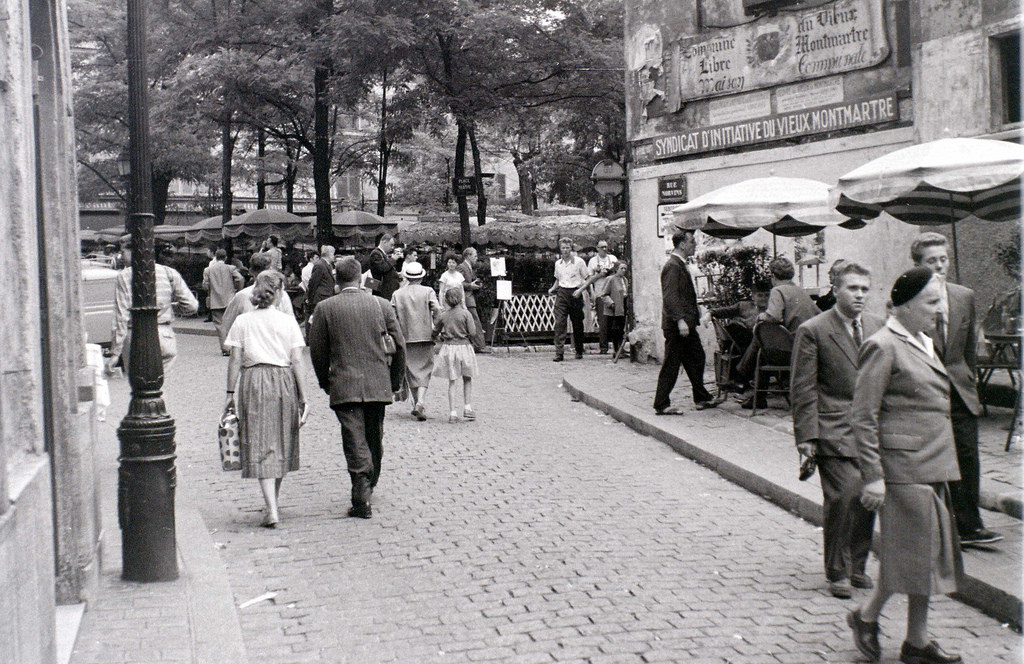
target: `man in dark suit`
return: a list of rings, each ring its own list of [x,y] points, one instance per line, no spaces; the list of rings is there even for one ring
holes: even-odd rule
[[[696,243],[693,230],[678,230],[672,235],[673,249],[661,272],[662,306],[662,329],[665,339],[664,359],[659,375],[654,403],[655,412],[660,415],[683,413],[682,409],[670,405],[670,396],[677,379],[680,366],[685,369],[693,390],[693,398],[698,410],[716,405],[712,396],[704,386],[705,355],[697,329],[700,317],[693,280],[685,262],[695,251]]]
[[[390,298],[400,285],[401,279],[390,256],[394,248],[395,242],[393,237],[389,234],[383,234],[377,247],[372,250],[368,258],[369,270],[375,282],[371,290],[373,294],[390,302]]]
[[[851,587],[870,588],[873,584],[865,569],[872,538],[874,515],[859,503],[862,482],[857,463],[857,449],[848,417],[857,373],[859,347],[865,339],[880,329],[883,320],[863,311],[871,286],[869,270],[850,261],[841,266],[832,283],[836,299],[834,307],[798,327],[793,352],[790,390],[795,441],[802,456],[815,458],[820,474],[823,502],[824,567],[831,595],[845,600],[852,596]]]
[[[835,305],[836,301],[835,288],[836,278],[839,271],[847,261],[841,258],[834,261],[828,272],[830,286],[830,290],[825,294],[820,296],[816,301],[817,308],[822,311],[826,311],[830,309]]]
[[[338,263],[337,270],[341,293],[318,304],[310,321],[309,344],[312,363],[320,385],[330,396],[330,404],[341,425],[343,448],[352,484],[352,505],[348,516],[372,518],[370,500],[381,471],[385,407],[392,402],[392,394],[399,390],[405,370],[405,343],[395,314],[389,302],[365,292],[360,287],[362,268],[354,257],[344,257]],[[382,336],[387,333],[395,340],[396,352],[389,359]]]
[[[306,304],[306,316],[311,316],[317,304],[331,297],[335,294],[336,281],[334,275],[334,264],[335,248],[331,245],[322,245],[320,255],[314,262],[307,287]]]
[[[951,417],[961,478],[959,482],[950,482],[950,493],[962,545],[988,545],[1002,540],[1003,536],[984,527],[979,510],[980,478],[977,419],[982,410],[976,384],[977,352],[977,328],[975,294],[971,289],[946,281],[949,260],[946,237],[937,233],[927,232],[919,235],[911,247],[911,258],[915,265],[930,268],[941,279],[943,303],[935,326],[929,333],[952,382],[951,401]]]
[[[476,353],[487,353],[491,351],[486,346],[484,331],[478,312],[476,300],[476,292],[480,290],[482,284],[475,274],[475,265],[477,258],[477,249],[468,246],[463,252],[463,262],[458,265],[457,270],[465,277],[462,285],[464,292],[464,304],[471,315],[476,326],[475,331],[470,340]]]

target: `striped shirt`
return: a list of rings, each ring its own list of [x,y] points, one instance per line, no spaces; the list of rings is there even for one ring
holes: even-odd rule
[[[198,302],[178,272],[168,266],[155,264],[156,300],[159,310],[157,320],[158,324],[168,325],[174,320],[174,306],[183,315],[190,315],[198,312]],[[125,336],[131,325],[130,311],[132,304],[131,282],[132,278],[132,268],[128,267],[120,271],[116,280],[114,321],[111,354],[117,356],[121,354]]]

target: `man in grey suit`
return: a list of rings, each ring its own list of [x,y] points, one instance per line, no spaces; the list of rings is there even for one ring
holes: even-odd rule
[[[797,330],[793,352],[790,390],[795,441],[802,456],[815,458],[819,469],[823,500],[824,567],[831,594],[844,600],[852,596],[851,587],[870,588],[873,584],[865,569],[872,538],[874,515],[859,503],[862,481],[857,464],[857,449],[848,417],[857,373],[859,348],[865,339],[880,329],[883,320],[863,311],[871,284],[869,271],[858,263],[848,262],[841,266],[833,282],[834,306],[801,325]]]
[[[203,288],[209,293],[209,305],[212,320],[217,331],[222,346],[228,330],[223,327],[224,312],[235,293],[242,288],[244,284],[241,274],[235,266],[226,263],[227,254],[224,249],[218,249],[215,254],[215,259],[203,272]]]
[[[919,235],[911,247],[911,258],[915,265],[931,269],[940,278],[943,303],[934,328],[928,331],[936,350],[949,374],[953,389],[951,395],[951,417],[961,480],[950,484],[950,493],[961,543],[966,546],[991,544],[1002,540],[1003,536],[984,527],[979,510],[980,478],[977,419],[982,410],[977,388],[977,322],[974,290],[946,281],[949,260],[946,237],[938,233],[927,232]]]
[[[486,345],[484,330],[478,311],[476,300],[476,294],[482,286],[480,281],[475,274],[475,264],[478,256],[476,248],[468,247],[463,252],[463,262],[458,265],[457,269],[464,277],[463,287],[465,298],[464,302],[476,325],[476,330],[470,339],[476,353],[491,353],[490,349]]]
[[[352,504],[348,516],[372,518],[370,500],[380,475],[385,407],[392,402],[392,394],[399,390],[405,371],[405,342],[395,314],[389,302],[360,289],[362,270],[359,263],[354,257],[345,257],[338,261],[337,278],[342,292],[317,305],[311,318],[308,339],[312,363],[320,385],[330,396],[330,404],[340,422],[344,452],[352,484]],[[395,340],[395,353],[388,358],[383,337],[387,333]]]

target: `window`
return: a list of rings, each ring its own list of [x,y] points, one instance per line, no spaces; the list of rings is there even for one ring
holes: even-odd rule
[[[1020,33],[1015,31],[1009,34],[993,37],[990,51],[992,64],[992,115],[993,123],[996,127],[1021,122],[1021,68]]]

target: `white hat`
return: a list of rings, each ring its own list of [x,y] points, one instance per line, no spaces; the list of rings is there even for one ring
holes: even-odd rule
[[[425,275],[425,271],[422,265],[418,262],[413,261],[408,263],[403,263],[401,274],[403,276],[407,279],[422,279]]]

